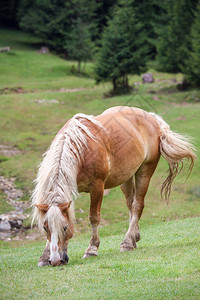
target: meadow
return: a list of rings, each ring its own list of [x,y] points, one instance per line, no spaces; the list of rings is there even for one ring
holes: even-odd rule
[[[0,287],[0,299],[25,299],[29,298],[60,299],[67,297],[71,299],[143,299],[199,299],[200,267],[199,245],[200,241],[200,191],[199,174],[200,168],[197,161],[190,177],[185,182],[185,172],[177,177],[173,185],[169,207],[160,198],[160,188],[166,176],[167,163],[161,158],[146,197],[145,208],[140,222],[141,238],[137,249],[132,252],[119,253],[119,246],[128,227],[128,213],[123,196],[119,188],[113,189],[103,202],[101,226],[99,231],[101,243],[98,257],[85,260],[81,258],[89,242],[90,232],[88,217],[89,195],[83,194],[75,201],[77,222],[76,233],[69,246],[69,262],[68,266],[37,268],[37,261],[44,248],[44,241],[22,241],[0,242],[0,272],[1,276]],[[5,30],[0,30],[1,47],[11,46],[11,52],[0,54],[0,144],[15,147],[21,152],[13,157],[0,157],[0,175],[16,178],[15,184],[25,192],[22,200],[29,201],[30,194],[34,186],[33,181],[36,175],[38,165],[58,130],[70,117],[79,112],[96,115],[111,106],[122,105],[134,106],[160,114],[170,125],[173,130],[191,136],[199,154],[200,138],[199,124],[200,100],[200,90],[179,91],[176,84],[183,79],[181,74],[160,73],[154,70],[153,63],[149,63],[149,69],[153,74],[155,82],[151,84],[141,84],[141,76],[130,76],[130,82],[134,87],[132,94],[113,97],[105,97],[112,86],[108,83],[96,85],[94,78],[93,63],[88,63],[84,74],[79,76],[71,71],[76,62],[65,60],[52,53],[40,54],[39,49],[42,43],[39,39],[23,33]],[[4,194],[0,192],[0,213],[13,209],[6,203]],[[31,222],[27,219],[26,224]]]

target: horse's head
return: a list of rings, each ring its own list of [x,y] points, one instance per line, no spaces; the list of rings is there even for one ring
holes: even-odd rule
[[[35,205],[40,211],[43,215],[43,227],[46,232],[50,245],[50,256],[49,263],[54,266],[68,263],[67,249],[68,245],[68,241],[72,238],[74,230],[73,220],[71,210],[74,208],[70,208],[71,201],[63,204],[53,205]]]

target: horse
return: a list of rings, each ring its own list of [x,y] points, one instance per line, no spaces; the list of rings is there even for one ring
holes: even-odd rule
[[[166,122],[158,115],[138,108],[123,106],[116,106],[108,109],[98,116],[87,115],[80,113],[71,118],[60,130],[54,139],[39,168],[35,188],[32,194],[33,216],[32,222],[37,221],[39,228],[46,231],[47,241],[43,254],[39,259],[38,266],[50,265],[55,266],[68,263],[67,249],[69,240],[73,237],[74,229],[74,199],[82,192],[90,193],[90,203],[89,218],[91,226],[91,236],[89,247],[85,250],[83,258],[87,258],[91,256],[96,256],[100,242],[98,232],[102,200],[105,190],[120,186],[125,196],[129,214],[129,227],[119,251],[129,251],[137,247],[137,243],[140,239],[139,222],[144,206],[144,199],[149,186],[150,180],[162,155],[169,164],[169,173],[162,185],[161,195],[168,203],[173,180],[182,169],[186,158],[189,162],[188,177],[192,170],[196,156],[194,147],[189,138],[174,132]]]

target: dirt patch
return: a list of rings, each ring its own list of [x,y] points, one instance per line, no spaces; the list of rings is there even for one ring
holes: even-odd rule
[[[174,120],[186,120],[187,119],[185,115],[183,115],[179,117]]]
[[[76,92],[84,90],[84,88],[76,88],[72,89],[64,88],[59,88],[61,89],[57,90],[57,92]]]
[[[21,153],[22,152],[18,149],[17,148],[5,145],[0,145],[0,155],[8,157],[10,157]]]
[[[19,94],[26,93],[28,92],[26,91],[21,87],[15,87],[11,88],[5,87],[7,88],[0,89],[0,94],[11,94],[15,93]]]
[[[59,104],[59,103],[63,104],[63,102],[61,102],[55,99],[48,100],[44,99],[34,99],[36,100],[31,100],[31,102],[34,102],[38,104]]]
[[[15,186],[14,181],[15,183],[15,178],[5,178],[4,176],[0,176],[0,188],[6,196],[6,200],[15,210],[0,215],[0,240],[4,240],[7,241],[11,240],[11,237],[20,235],[27,230],[23,226],[23,221],[30,216],[23,211],[28,207],[29,203],[26,201],[19,201],[23,196],[23,192]],[[21,153],[17,148],[9,147],[11,146],[0,145],[0,155],[8,157]]]
[[[2,176],[0,176],[0,189],[6,194],[7,200],[8,203],[15,207],[15,209],[19,211],[20,210],[23,208],[26,202],[22,201],[14,201],[23,197],[23,192],[19,189],[17,189],[14,183],[15,179],[16,178],[9,178],[9,179]]]

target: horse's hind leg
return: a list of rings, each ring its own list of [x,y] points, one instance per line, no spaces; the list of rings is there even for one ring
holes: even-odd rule
[[[133,178],[133,177],[126,182],[122,185],[120,186],[122,191],[124,194],[126,199],[126,203],[129,210],[129,220],[131,223],[132,215],[132,208],[135,197],[135,182]],[[135,236],[136,242],[140,240],[139,225],[138,225],[136,229],[136,234]]]
[[[101,205],[103,197],[104,191],[104,182],[100,180],[93,184],[93,185],[90,192],[91,203],[90,204],[90,212],[89,217],[91,225],[92,233],[89,247],[86,249],[83,258],[87,258],[91,256],[97,256],[97,252],[100,242],[98,232],[98,226],[100,222],[100,217]]]
[[[137,247],[136,242],[139,238],[139,228],[138,224],[140,217],[141,217],[144,206],[144,199],[149,186],[150,180],[155,170],[158,161],[155,161],[155,162],[143,164],[136,173],[135,176],[135,197],[133,197],[132,207],[131,210],[132,214],[130,224],[124,240],[121,245],[120,251],[126,251],[131,250]]]

